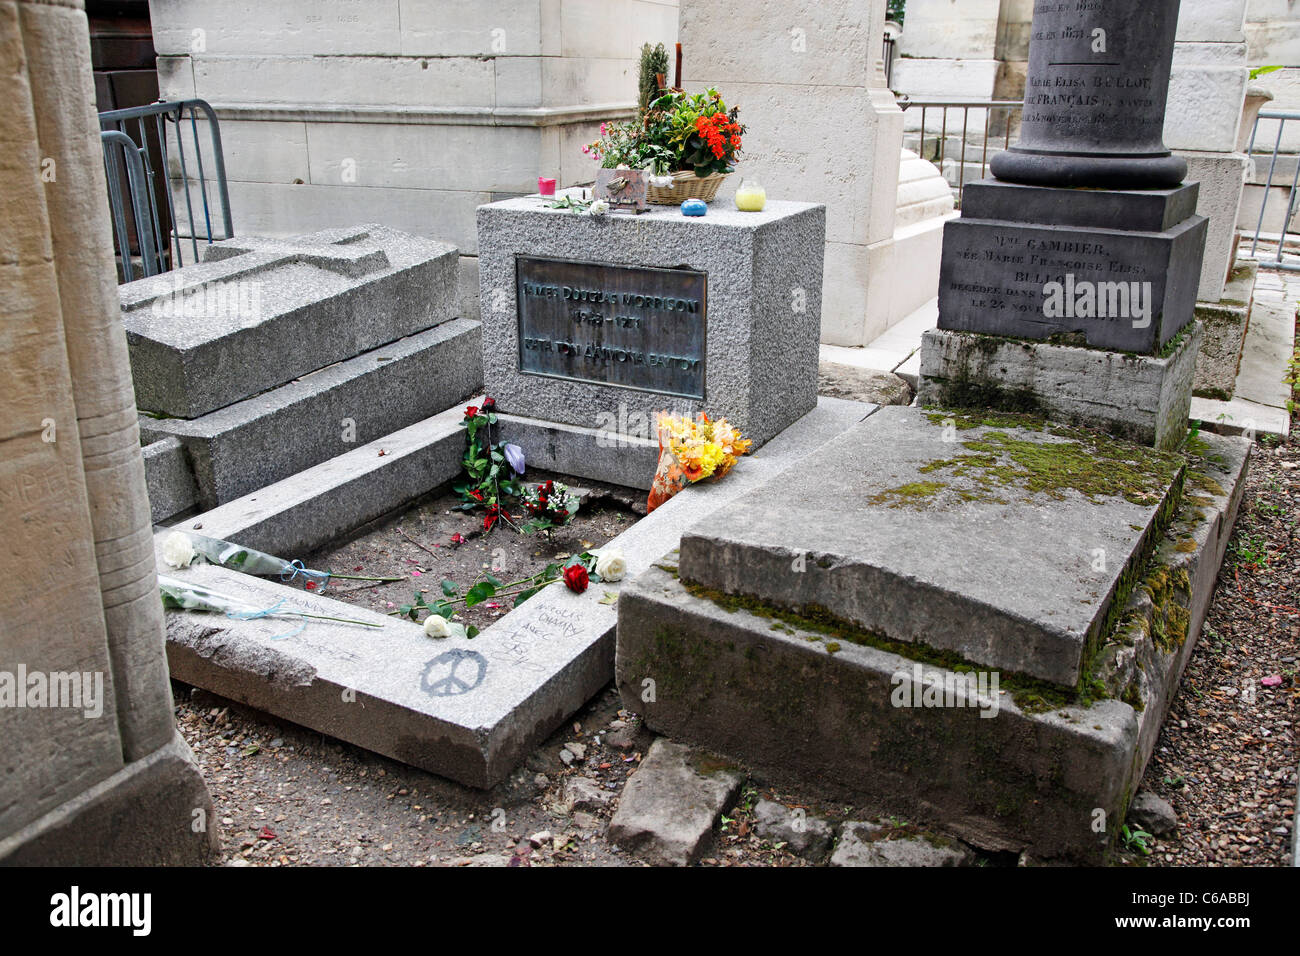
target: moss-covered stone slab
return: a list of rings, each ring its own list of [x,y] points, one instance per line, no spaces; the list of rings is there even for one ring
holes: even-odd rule
[[[1250,445],[1239,439],[1206,436],[1187,468],[1188,493],[1163,532],[1154,533],[1152,555],[1133,570],[1131,594],[1117,613],[1078,689],[1069,690],[1004,672],[997,686],[978,680],[979,666],[950,653],[945,656],[755,602],[706,592],[682,579],[673,553],[624,587],[619,606],[615,679],[624,700],[655,731],[741,761],[773,785],[815,789],[878,813],[896,815],[992,852],[1023,852],[1031,862],[1100,863],[1117,835],[1203,621],[1240,500]],[[985,541],[1005,545],[1024,530],[989,523]],[[851,510],[840,522],[853,525]]]
[[[1130,568],[1145,558],[1178,499],[1186,459],[1085,432],[1018,419],[889,406],[751,494],[718,511],[681,538],[682,579],[699,589],[758,601],[889,640],[1070,687],[1078,685],[1113,610],[1133,586]]]

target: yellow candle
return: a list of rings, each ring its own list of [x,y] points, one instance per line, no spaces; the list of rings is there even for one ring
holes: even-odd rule
[[[735,204],[739,210],[744,211],[758,212],[764,209],[766,201],[766,193],[764,187],[756,181],[744,180],[738,188],[735,194]]]

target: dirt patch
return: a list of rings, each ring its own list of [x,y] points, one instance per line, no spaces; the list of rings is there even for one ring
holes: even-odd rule
[[[441,581],[447,579],[466,589],[488,572],[507,584],[524,578],[574,554],[597,549],[627,529],[645,513],[645,492],[565,476],[529,471],[529,481],[553,480],[587,492],[577,515],[564,527],[525,536],[504,525],[484,532],[482,512],[457,511],[460,500],[447,485],[401,512],[360,530],[351,539],[316,552],[306,559],[307,566],[336,572],[402,577],[403,581],[389,584],[360,584],[342,581],[329,585],[328,596],[384,614],[412,601],[415,594],[423,591],[427,604],[442,597]],[[502,598],[467,608],[458,605],[457,620],[483,630],[512,609],[514,598]]]

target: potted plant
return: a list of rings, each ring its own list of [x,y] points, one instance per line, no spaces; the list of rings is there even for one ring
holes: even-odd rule
[[[744,128],[738,121],[738,108],[728,109],[717,91],[712,89],[692,95],[679,91],[665,91],[651,102],[640,121],[602,124],[601,139],[583,148],[584,152],[595,157],[607,168],[649,169],[652,174],[648,197],[650,203],[677,204],[690,197],[711,201],[740,153]]]

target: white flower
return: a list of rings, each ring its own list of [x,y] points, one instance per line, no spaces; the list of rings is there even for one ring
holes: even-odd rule
[[[189,566],[197,556],[190,537],[183,532],[175,531],[163,541],[162,556],[164,561],[170,568],[184,568]]]
[[[448,621],[440,615],[431,613],[426,619],[424,625],[425,634],[429,637],[434,638],[444,638],[452,636],[452,630]]]
[[[626,572],[626,560],[622,551],[615,548],[602,549],[598,554],[595,571],[603,581],[616,582],[622,579]]]
[[[589,207],[589,214],[595,216],[602,216],[608,214],[611,205],[605,200],[594,200]]]

